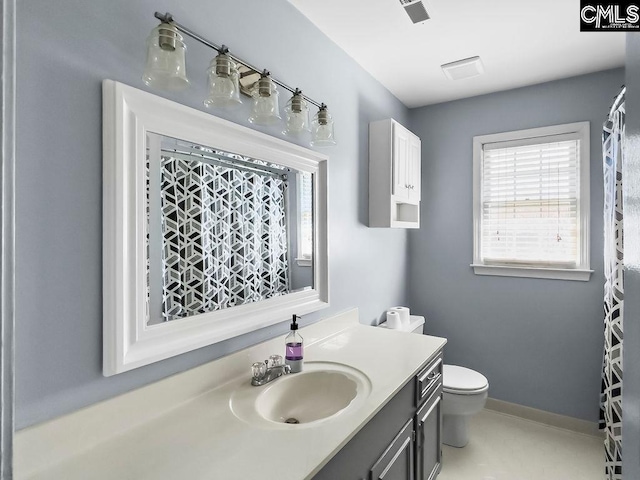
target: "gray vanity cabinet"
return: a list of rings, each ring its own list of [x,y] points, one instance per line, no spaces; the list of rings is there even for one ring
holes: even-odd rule
[[[417,410],[415,418],[416,446],[416,476],[418,480],[435,480],[441,468],[442,404],[442,370],[443,364],[441,354],[437,358],[424,367],[416,377],[416,406]]]
[[[415,421],[416,443],[416,470],[417,479],[422,480],[434,480],[437,476],[441,467],[441,429],[442,387],[440,386],[431,395],[421,408],[417,412]]]
[[[439,472],[441,455],[441,427],[442,357],[440,353],[402,388],[314,477],[313,480],[434,480]]]
[[[415,414],[415,386],[413,381],[409,381],[372,419],[368,421],[356,435],[314,476],[312,480],[370,480],[370,471],[397,436],[405,427],[410,422],[410,432],[413,432],[412,420]],[[407,477],[401,480],[407,480],[414,477]]]
[[[413,420],[410,420],[399,433],[373,467],[370,472],[370,480],[415,480],[414,469],[414,444],[415,432],[413,428]]]

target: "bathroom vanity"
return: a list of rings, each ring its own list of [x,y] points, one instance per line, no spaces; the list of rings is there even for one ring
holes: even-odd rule
[[[436,478],[440,470],[441,462],[441,409],[442,387],[442,356],[441,351],[386,404],[338,454],[315,476],[313,480],[331,480],[342,478],[381,480],[431,480]]]
[[[105,480],[133,478],[137,480],[276,478],[280,480],[325,479],[432,479],[437,474],[440,459],[439,418],[441,386],[441,352],[446,339],[395,332],[360,324],[356,308],[301,329],[306,344],[304,373],[286,375],[264,386],[250,386],[252,363],[283,351],[283,337],[273,339],[139,389],[15,433],[15,478],[19,480]],[[297,426],[284,423],[279,419],[288,409],[300,406],[299,413],[317,412],[316,399],[324,409],[336,395],[310,395],[297,403],[287,404],[287,385],[313,393],[313,388],[319,388],[314,379],[333,374],[341,379],[340,395],[347,395],[337,411],[327,410],[318,417],[304,419]]]

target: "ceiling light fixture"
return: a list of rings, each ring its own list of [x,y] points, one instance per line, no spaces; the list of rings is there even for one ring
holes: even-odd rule
[[[183,34],[217,51],[218,55],[211,61],[208,71],[209,94],[204,101],[205,106],[227,108],[242,104],[239,93],[248,93],[253,98],[252,111],[249,121],[256,124],[271,125],[280,120],[277,85],[293,94],[284,110],[286,115],[286,128],[283,132],[288,135],[299,135],[309,131],[308,104],[312,104],[319,108],[312,123],[312,131],[311,146],[326,146],[335,145],[333,122],[325,104],[301,95],[301,90],[293,88],[270,75],[268,71],[260,69],[230,53],[226,45],[218,46],[175,21],[170,13],[161,14],[156,11],[155,16],[162,23],[153,29],[147,40],[147,61],[142,79],[147,86],[164,90],[180,90],[189,86],[186,70],[185,58],[186,46],[183,40]],[[259,77],[248,91],[246,83],[248,78]]]
[[[484,73],[484,68],[479,56],[472,57],[445,64],[441,65],[442,70],[449,79],[453,80],[457,80],[475,77],[483,73]]]

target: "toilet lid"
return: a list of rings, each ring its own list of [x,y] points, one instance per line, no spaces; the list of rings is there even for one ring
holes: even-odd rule
[[[447,390],[464,391],[480,390],[486,388],[488,385],[488,381],[485,376],[473,370],[464,367],[453,365],[445,365],[443,367],[443,388]]]

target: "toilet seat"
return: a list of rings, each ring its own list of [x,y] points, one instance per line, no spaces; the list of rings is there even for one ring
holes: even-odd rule
[[[470,395],[482,393],[488,390],[488,381],[486,377],[478,372],[464,367],[444,364],[443,369],[443,392],[461,395]]]

